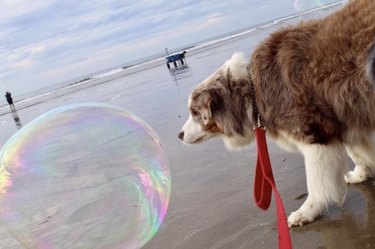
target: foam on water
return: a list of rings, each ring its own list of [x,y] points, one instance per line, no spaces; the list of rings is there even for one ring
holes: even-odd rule
[[[24,127],[7,142],[0,152],[0,223],[26,248],[56,249],[89,248],[122,248],[133,249],[142,247],[154,236],[163,220],[168,206],[170,191],[170,173],[160,140],[152,128],[134,114],[118,107],[100,104],[78,104],[55,109],[38,118]]]
[[[116,68],[118,69],[114,69],[108,72],[103,73],[96,75],[93,76],[93,78],[101,78],[109,76],[114,75],[123,71],[125,70],[122,68]]]

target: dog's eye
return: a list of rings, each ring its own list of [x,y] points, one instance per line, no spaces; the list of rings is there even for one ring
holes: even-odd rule
[[[196,109],[192,109],[191,112],[194,117],[198,116],[199,114],[199,113]]]

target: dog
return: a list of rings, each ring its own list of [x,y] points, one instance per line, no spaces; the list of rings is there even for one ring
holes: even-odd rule
[[[324,18],[305,22],[276,31],[258,45],[247,63],[243,55],[236,53],[215,72],[196,87],[191,93],[188,103],[190,115],[178,136],[185,144],[197,144],[212,137],[221,136],[227,148],[239,148],[250,144],[255,138],[253,127],[257,122],[256,108],[262,125],[267,129],[267,134],[287,150],[300,152],[304,157],[308,195],[304,203],[287,218],[289,227],[312,222],[326,211],[331,204],[342,205],[346,195],[347,185],[363,182],[375,174],[375,142],[374,138],[375,123],[375,49],[373,44],[375,40],[375,0],[351,0],[339,10]],[[353,171],[349,172],[346,151],[356,165]],[[252,94],[255,100],[252,105]]]

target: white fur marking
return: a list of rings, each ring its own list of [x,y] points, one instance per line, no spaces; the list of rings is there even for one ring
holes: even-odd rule
[[[298,142],[297,142],[289,136],[287,132],[281,131],[280,130],[279,135],[275,140],[276,144],[285,150],[289,152],[294,152],[298,150],[297,146],[298,144]]]
[[[290,226],[301,225],[307,222],[312,222],[317,217],[327,208],[330,203],[336,203],[342,206],[346,193],[346,184],[344,180],[344,175],[347,170],[347,163],[344,155],[345,151],[343,145],[340,143],[335,143],[327,145],[311,144],[304,144],[300,143],[299,147],[305,158],[306,176],[308,193],[308,197],[302,206],[296,211],[291,214],[288,219],[288,225]]]
[[[240,79],[247,78],[248,76],[247,63],[242,53],[234,53],[231,58],[231,59],[225,62],[224,66],[224,70],[229,69],[235,79]]]
[[[184,131],[184,136],[183,141],[186,143],[193,143],[195,142],[204,136],[204,133],[199,123],[195,122],[192,116],[190,115],[188,119],[184,125],[182,129],[183,133]]]

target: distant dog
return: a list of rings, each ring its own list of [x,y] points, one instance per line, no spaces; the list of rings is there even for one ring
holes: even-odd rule
[[[179,134],[179,138],[189,144],[199,143],[215,136],[221,136],[229,148],[245,146],[254,140],[253,128],[255,123],[251,101],[250,81],[253,83],[257,107],[263,124],[267,129],[268,134],[282,146],[290,150],[300,151],[304,155],[305,161],[308,195],[303,205],[288,217],[289,226],[300,225],[312,221],[326,210],[331,203],[343,204],[346,193],[346,183],[360,183],[375,174],[375,142],[373,138],[375,127],[375,49],[372,44],[375,40],[375,0],[352,0],[340,10],[325,18],[298,24],[297,26],[285,28],[274,33],[259,45],[253,54],[249,65],[240,54],[236,54],[219,69],[195,88],[189,99],[190,116]],[[345,154],[345,149],[357,166],[349,173]]]

